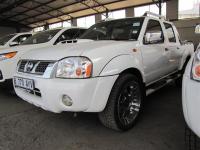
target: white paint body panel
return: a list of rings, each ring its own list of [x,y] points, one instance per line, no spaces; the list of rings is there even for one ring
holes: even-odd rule
[[[191,73],[192,65],[194,58],[194,56],[193,56],[190,61],[186,69],[183,80],[182,95],[182,100],[183,108],[185,119],[187,123],[190,128],[196,135],[200,137],[200,100],[200,82],[196,81],[192,79],[191,78]]]
[[[103,41],[81,40],[77,43],[67,45],[51,46],[31,51],[23,55],[21,59],[32,60],[53,60],[57,62],[64,58],[72,56],[83,56],[89,58],[93,64],[93,68],[92,77],[88,79],[58,79],[54,77],[47,79],[28,74],[20,73],[16,72],[15,76],[24,78],[33,79],[36,83],[36,87],[41,90],[42,98],[32,95],[21,89],[15,88],[17,95],[26,101],[40,107],[53,112],[72,111],[95,112],[99,112],[103,110],[107,103],[110,92],[120,73],[128,69],[133,68],[137,69],[141,74],[144,83],[147,85],[175,71],[177,71],[181,68],[177,62],[180,62],[183,57],[178,55],[183,53],[187,49],[185,45],[181,45],[177,39],[177,45],[179,48],[179,52],[175,53],[165,51],[166,47],[170,46],[169,42],[165,39],[165,43],[152,45],[151,46],[143,44],[143,37],[146,29],[147,23],[149,19],[154,19],[156,18],[146,17],[139,36],[138,41]],[[69,95],[72,99],[74,105],[67,107],[60,107],[60,101],[63,94]],[[171,63],[170,59],[175,59],[176,64]],[[191,44],[190,51],[194,51]]]

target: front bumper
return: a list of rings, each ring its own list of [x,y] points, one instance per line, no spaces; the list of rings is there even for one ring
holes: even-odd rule
[[[183,90],[182,94],[183,108],[185,119],[188,125],[194,132],[195,133],[200,137],[200,116],[199,118],[200,112],[200,83],[196,81],[191,80],[189,76],[188,75],[184,75],[183,80]]]
[[[29,79],[33,79],[35,83],[35,87],[41,94],[41,96],[35,95],[26,91],[26,90],[19,88],[15,87],[16,94],[24,100],[35,105],[44,109],[52,112],[59,113],[63,111],[82,112],[98,112],[102,111],[105,107],[110,93],[114,83],[119,75],[114,76],[102,77],[101,77],[86,79],[61,79],[57,78],[51,79],[46,79],[38,77],[33,76],[35,75],[16,74],[17,77],[20,77]],[[66,95],[71,98],[73,103],[72,106],[67,106],[62,102],[63,95]]]
[[[11,60],[3,60],[5,61],[0,61],[0,85],[3,81],[4,82],[7,80],[13,79],[12,78],[17,66],[17,62],[15,62]]]

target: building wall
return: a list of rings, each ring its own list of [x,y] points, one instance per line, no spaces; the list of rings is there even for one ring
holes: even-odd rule
[[[0,37],[5,35],[8,34],[15,33],[16,31],[16,29],[15,28],[7,27],[1,27],[0,25]]]
[[[195,28],[197,24],[200,24],[200,18],[196,18],[198,19],[189,19],[174,21],[174,23],[176,26],[180,34],[181,39],[183,40],[187,40],[192,41],[195,45],[196,47],[200,41],[200,34],[195,34]]]

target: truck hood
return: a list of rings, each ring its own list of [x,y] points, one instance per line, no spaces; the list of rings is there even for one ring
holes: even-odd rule
[[[0,46],[0,51],[3,49],[8,48],[10,47],[4,46]]]
[[[105,50],[106,48],[106,51],[112,50],[114,48],[116,49],[120,47],[128,47],[126,46],[130,44],[128,43],[133,43],[130,45],[133,45],[134,41],[129,42],[127,41],[113,41],[109,40],[105,41],[99,41],[83,40],[78,40],[78,42],[76,43],[70,44],[66,44],[54,46],[50,46],[43,48],[35,49],[30,51],[24,55],[23,54],[22,59],[39,60],[58,60],[62,59],[66,57],[73,56],[86,56],[87,58],[87,54],[91,52],[93,53],[93,52],[97,53],[102,51],[100,50]]]
[[[7,47],[1,48],[0,46],[0,54],[9,53],[9,52],[13,52],[17,51],[17,52],[21,51],[25,51],[23,52],[28,51],[34,49],[40,48],[48,46],[47,44],[36,44],[32,45],[23,45],[12,47]]]

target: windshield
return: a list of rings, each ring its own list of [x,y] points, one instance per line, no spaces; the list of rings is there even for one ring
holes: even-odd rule
[[[122,19],[118,20],[108,21],[100,23],[94,25],[85,32],[80,38],[81,39],[101,40],[137,40],[144,20],[144,18],[125,18],[127,19]]]
[[[0,38],[0,45],[2,45],[2,46],[6,44],[9,40],[15,36],[17,34],[9,34],[11,35],[7,35]]]
[[[45,43],[51,40],[61,29],[54,29],[56,30],[52,30],[40,32],[27,39],[27,40],[22,43],[22,45],[35,44]]]

